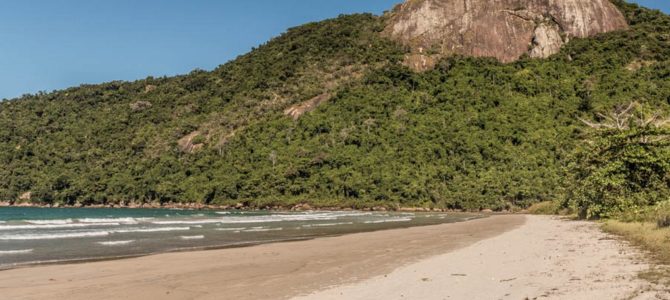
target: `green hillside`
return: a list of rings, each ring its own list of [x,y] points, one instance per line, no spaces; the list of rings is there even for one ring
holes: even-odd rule
[[[240,203],[255,207],[286,206],[304,202],[317,206],[417,206],[462,209],[505,208],[559,198],[565,191],[567,159],[579,143],[585,129],[579,118],[598,119],[597,114],[634,101],[659,111],[670,112],[670,16],[621,2],[620,6],[630,22],[631,30],[571,41],[560,53],[547,60],[527,59],[505,65],[494,60],[454,57],[441,61],[435,70],[416,74],[400,64],[406,50],[381,36],[384,17],[353,15],[297,27],[213,71],[195,71],[183,76],[89,85],[0,102],[0,199],[13,201],[30,191],[32,202],[98,204],[138,202],[193,202],[222,205]],[[304,115],[287,116],[285,112],[292,107]]]

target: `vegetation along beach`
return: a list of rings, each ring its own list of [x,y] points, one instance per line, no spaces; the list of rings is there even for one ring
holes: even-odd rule
[[[670,20],[668,4],[618,0],[426,0],[388,1],[377,11],[366,13],[374,1],[343,1],[325,4],[307,24],[295,26],[313,5],[306,0],[290,1],[298,7],[280,20],[290,19],[291,28],[274,18],[286,9],[277,4],[238,4],[203,0],[150,8],[155,14],[137,18],[147,3],[97,9],[69,0],[60,8],[15,3],[5,9],[18,15],[34,10],[55,30],[92,31],[70,37],[87,45],[49,40],[44,47],[67,44],[81,56],[62,59],[86,72],[26,63],[27,58],[42,62],[40,52],[22,51],[43,37],[12,18],[0,17],[0,28],[10,28],[8,58],[0,62],[32,74],[17,76],[0,69],[0,82],[55,72],[54,83],[78,74],[77,85],[0,100],[0,299],[670,299]],[[176,62],[164,55],[196,50],[218,67],[202,69],[190,64],[185,75],[147,76],[165,69],[150,68],[121,76],[125,80],[97,79],[94,75],[116,66],[95,55],[116,56],[97,42],[126,34],[133,45],[118,44],[114,50],[142,54],[146,45],[129,30],[132,26],[147,36],[147,44],[163,36],[172,43],[151,55],[167,66]],[[220,43],[228,50],[266,25],[283,33],[253,41],[251,50],[230,52],[231,59],[212,61],[206,54]],[[64,8],[101,17],[90,21],[62,20],[58,12]],[[233,30],[231,11],[262,22],[241,30]],[[207,37],[212,43],[186,43],[185,37]],[[129,56],[127,68],[146,66]],[[217,9],[229,17],[206,18]],[[235,43],[224,38],[237,33]]]

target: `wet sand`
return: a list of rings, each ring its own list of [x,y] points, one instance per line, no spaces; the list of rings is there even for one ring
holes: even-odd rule
[[[176,299],[286,299],[335,286],[351,284],[387,274],[400,267],[472,245],[477,242],[491,238],[520,227],[525,223],[526,216],[498,216],[459,223],[364,233],[295,242],[268,244],[244,248],[165,254],[120,260],[67,265],[42,266],[4,271],[0,271],[0,299]]]

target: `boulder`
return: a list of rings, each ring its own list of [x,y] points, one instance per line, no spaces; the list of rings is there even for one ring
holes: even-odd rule
[[[30,201],[32,198],[32,192],[30,191],[24,193],[19,196],[19,200],[24,201]]]

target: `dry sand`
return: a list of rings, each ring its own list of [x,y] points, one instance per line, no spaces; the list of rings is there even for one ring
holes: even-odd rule
[[[556,218],[533,216],[528,216],[524,226],[491,239],[485,240],[464,248],[399,268],[389,274],[355,283],[326,290],[296,299],[442,299],[564,299],[571,300],[586,299],[590,300],[611,299],[670,299],[670,287],[653,286],[639,279],[637,275],[648,268],[638,251],[599,230],[595,223],[560,220]]]
[[[246,248],[165,254],[124,260],[18,269],[0,272],[0,299],[286,299],[301,295],[310,299],[519,299],[539,297],[554,299],[612,299],[633,297],[649,285],[636,279],[636,273],[648,266],[634,263],[638,256],[630,248],[605,236],[591,223],[561,221],[545,217],[498,216],[461,223],[366,233],[288,243],[269,244]]]

